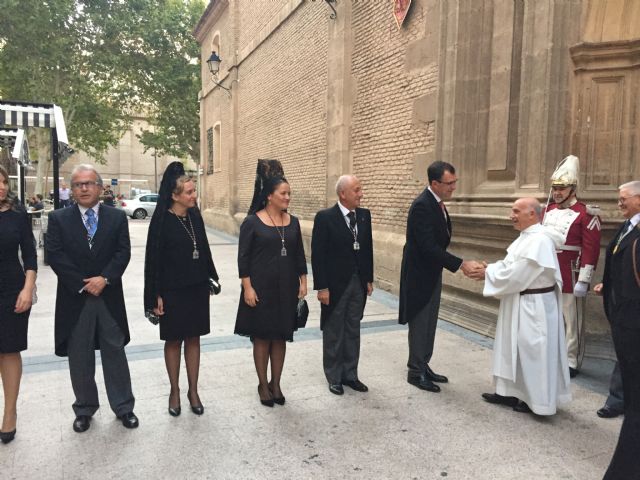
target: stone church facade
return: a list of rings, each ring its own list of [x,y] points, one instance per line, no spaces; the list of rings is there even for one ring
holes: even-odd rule
[[[581,173],[578,198],[602,208],[604,246],[621,220],[616,207],[617,185],[640,177],[640,2],[629,0],[413,0],[403,24],[397,27],[393,0],[211,0],[194,32],[201,47],[202,72],[201,109],[202,206],[208,224],[235,234],[245,215],[252,195],[256,163],[259,158],[280,159],[292,188],[291,212],[299,217],[308,241],[315,212],[335,202],[334,183],[341,174],[353,173],[362,180],[365,196],[362,204],[373,211],[376,287],[397,293],[406,217],[411,201],[426,185],[426,166],[438,158],[455,165],[460,181],[448,208],[453,221],[453,240],[450,251],[464,258],[492,261],[503,257],[506,246],[517,236],[508,219],[510,204],[520,196],[534,196],[546,202],[550,184],[549,178],[558,161],[570,153],[580,157]],[[445,271],[441,317],[481,333],[493,335],[497,309],[496,300],[482,298],[480,284]],[[611,355],[600,299],[590,295],[587,300],[588,354]],[[209,73],[206,62],[213,50],[223,59],[216,79]],[[595,278],[601,276],[602,260]]]

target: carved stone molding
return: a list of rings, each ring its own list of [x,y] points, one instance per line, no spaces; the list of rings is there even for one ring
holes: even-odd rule
[[[575,71],[615,69],[634,68],[640,67],[640,39],[628,40],[594,43],[584,42],[576,45],[570,48],[570,53],[575,66]]]

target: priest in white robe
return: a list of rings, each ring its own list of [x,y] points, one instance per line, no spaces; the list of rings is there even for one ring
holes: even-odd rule
[[[541,207],[535,198],[521,198],[513,204],[510,217],[515,229],[521,232],[519,237],[508,247],[505,259],[489,265],[483,270],[478,271],[475,278],[485,280],[483,295],[497,297],[500,302],[494,345],[493,370],[495,393],[484,393],[483,398],[489,402],[507,405],[520,412],[532,412],[538,415],[554,415],[558,406],[571,400],[567,354],[563,321],[561,296],[562,282],[556,251],[563,241],[561,236],[539,223]]]

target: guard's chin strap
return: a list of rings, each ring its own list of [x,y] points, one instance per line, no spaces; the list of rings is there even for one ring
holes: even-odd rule
[[[558,203],[558,208],[566,208],[570,207],[576,203],[577,201],[576,189],[575,186],[573,186],[567,198],[559,204]]]

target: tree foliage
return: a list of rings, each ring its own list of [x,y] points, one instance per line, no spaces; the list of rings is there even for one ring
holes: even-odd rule
[[[132,112],[141,112],[151,124],[150,131],[142,133],[141,140],[147,148],[156,148],[158,153],[197,158],[199,129],[197,93],[200,87],[199,71],[199,47],[190,33],[205,8],[201,0],[45,0],[2,0],[0,23],[0,96],[7,99],[59,104],[64,110],[70,142],[74,148],[82,150],[98,160],[110,145],[115,145],[130,122]]]

